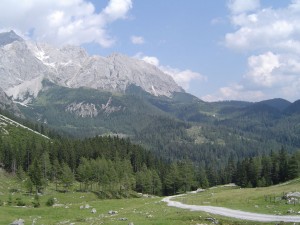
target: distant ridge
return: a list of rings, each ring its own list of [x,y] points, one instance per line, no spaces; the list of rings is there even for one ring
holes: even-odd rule
[[[259,104],[264,104],[272,107],[277,109],[278,110],[283,111],[292,104],[292,103],[284,99],[280,98],[273,98],[275,99],[266,100],[256,103]]]

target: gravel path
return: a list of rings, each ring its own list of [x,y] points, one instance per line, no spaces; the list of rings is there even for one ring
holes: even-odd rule
[[[286,216],[272,215],[255,213],[247,212],[225,208],[224,207],[206,206],[191,205],[180,203],[182,202],[174,201],[173,202],[172,198],[177,197],[184,196],[182,195],[175,195],[177,196],[173,196],[165,197],[162,201],[167,203],[168,205],[169,206],[174,207],[191,210],[192,211],[202,211],[223,216],[228,217],[244,220],[248,220],[262,222],[300,222],[300,216]]]

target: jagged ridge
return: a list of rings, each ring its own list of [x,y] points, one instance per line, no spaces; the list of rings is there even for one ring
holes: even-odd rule
[[[4,44],[0,48],[0,72],[1,86],[8,95],[21,102],[26,103],[36,97],[39,91],[43,89],[42,81],[46,79],[60,86],[73,88],[86,87],[105,91],[114,92],[125,93],[126,89],[132,84],[140,87],[147,92],[156,96],[166,96],[170,97],[174,92],[184,92],[182,88],[178,86],[170,76],[164,73],[156,67],[141,60],[118,54],[113,54],[107,57],[95,56],[89,56],[85,50],[79,47],[71,46],[66,46],[61,48],[57,48],[47,44],[37,43],[24,41],[13,32],[0,34],[0,42]],[[1,40],[7,40],[2,42]]]

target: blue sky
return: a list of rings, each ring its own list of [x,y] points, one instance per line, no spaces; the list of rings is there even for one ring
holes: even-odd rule
[[[17,0],[2,0],[0,4],[0,29],[4,31],[13,29],[23,36],[33,40],[49,42],[56,45],[72,44],[84,46],[90,54],[109,55],[114,52],[118,52],[144,60],[155,65],[173,77],[175,81],[187,91],[206,101],[233,100],[259,101],[265,99],[280,97],[293,101],[300,98],[300,0],[287,0],[283,1],[265,0],[128,0],[30,0],[21,2]]]

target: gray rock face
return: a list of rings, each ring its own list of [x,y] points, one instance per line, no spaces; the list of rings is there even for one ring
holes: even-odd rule
[[[2,89],[0,87],[0,108],[1,110],[5,110],[10,112],[19,117],[24,117],[17,106],[16,105],[12,100],[8,98],[8,97]]]
[[[42,82],[44,78],[58,85],[72,88],[85,87],[97,89],[111,92],[124,93],[129,86],[133,84],[154,95],[158,96],[162,95],[167,96],[171,96],[173,92],[183,92],[183,89],[176,84],[172,77],[164,73],[156,67],[141,60],[129,57],[119,54],[113,54],[108,57],[94,56],[89,56],[83,48],[72,46],[66,46],[61,48],[57,48],[47,44],[40,43],[26,42],[14,33],[2,33],[0,36],[0,76],[1,82],[0,86],[8,95],[21,102],[27,103],[39,93],[43,88]]]
[[[15,41],[23,41],[23,39],[17,35],[14,31],[12,31],[8,32],[0,33],[0,46],[6,45],[11,43]]]
[[[97,117],[99,113],[103,113],[107,115],[109,115],[112,113],[117,112],[125,108],[121,106],[113,106],[112,103],[112,98],[110,97],[107,102],[106,104],[96,105],[92,103],[83,102],[79,102],[79,103],[74,102],[70,104],[66,107],[65,111],[68,112],[72,113],[79,117],[85,118],[89,117],[92,118]]]

